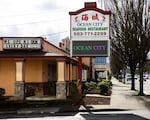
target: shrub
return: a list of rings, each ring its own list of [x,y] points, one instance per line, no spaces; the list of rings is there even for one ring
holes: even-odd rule
[[[103,82],[106,84],[110,87],[112,86],[112,84],[111,80],[104,80]]]
[[[86,93],[92,90],[97,88],[97,83],[92,81],[93,82],[87,82],[83,83],[83,87],[84,85],[83,89],[84,91],[82,92]]]
[[[104,82],[100,82],[98,85],[99,91],[100,89],[100,94],[104,95],[108,94],[109,86],[108,84]]]
[[[82,87],[83,93],[86,93],[84,94],[89,93],[98,93],[104,95],[110,95],[111,85],[112,87],[112,82],[109,80],[101,80],[103,81],[96,82],[90,81],[92,82],[83,82]]]
[[[107,71],[108,79],[108,81],[109,79],[110,81],[112,76],[110,71]]]
[[[68,87],[69,85],[69,96],[67,97],[72,98],[74,99],[79,97],[78,93],[77,84],[73,82],[69,83]]]
[[[5,89],[4,88],[0,88],[0,96],[3,96],[5,93]]]

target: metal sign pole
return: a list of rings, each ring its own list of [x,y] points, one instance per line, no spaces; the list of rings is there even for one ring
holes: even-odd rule
[[[78,88],[79,97],[82,98],[82,58],[80,56],[78,59],[78,86],[77,84]]]

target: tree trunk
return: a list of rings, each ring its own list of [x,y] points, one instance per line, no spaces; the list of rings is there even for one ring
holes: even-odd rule
[[[131,74],[132,78],[131,89],[131,90],[135,90],[135,81],[134,77],[135,73],[133,73]]]
[[[136,65],[133,65],[133,63],[131,63],[130,66],[131,75],[132,79],[131,84],[131,90],[135,90],[135,81],[134,77],[135,75]]]
[[[139,65],[139,69],[140,77],[140,84],[139,95],[142,96],[144,95],[143,89],[144,91],[143,86],[143,66],[141,65]]]

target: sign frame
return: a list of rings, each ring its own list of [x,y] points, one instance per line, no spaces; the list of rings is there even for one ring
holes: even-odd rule
[[[70,48],[71,48],[70,52],[71,56],[77,57],[80,56],[90,56],[88,57],[97,56],[103,56],[107,57],[110,56],[110,21],[111,11],[104,11],[98,8],[97,7],[96,2],[86,2],[85,5],[85,7],[74,12],[69,12],[70,18],[70,36],[71,44]],[[74,54],[73,51],[74,44],[75,40],[77,42],[86,42],[84,43],[94,41],[92,42],[99,41],[104,41],[104,40],[109,43],[108,44],[107,55],[97,54],[89,54],[89,55],[85,53],[86,54]],[[101,30],[106,30],[103,28],[107,28],[106,35],[101,33]],[[74,31],[77,31],[77,33],[74,33]],[[91,30],[95,30],[93,31],[91,33]],[[93,25],[97,25],[96,27]],[[106,25],[105,23],[106,21]],[[98,33],[98,37],[97,35]]]
[[[83,41],[72,41],[71,44],[72,49],[71,50],[71,56],[84,56],[88,57],[93,56],[95,57],[96,56],[106,57],[110,55],[110,51],[109,47],[110,49],[110,44],[109,40],[102,40],[104,41],[100,40],[102,41],[85,41],[87,42]],[[79,45],[81,46],[75,54],[74,50],[74,47],[76,47],[74,43],[75,43],[75,42]],[[105,45],[106,49],[102,46]],[[84,53],[82,52],[85,51]]]

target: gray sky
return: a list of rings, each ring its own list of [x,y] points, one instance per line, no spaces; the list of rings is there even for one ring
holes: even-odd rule
[[[29,36],[40,36],[47,37],[51,43],[52,43],[58,46],[59,41],[63,38],[64,38],[70,35],[70,17],[68,13],[71,11],[75,11],[84,7],[84,2],[98,2],[101,0],[0,0],[0,37],[4,37]]]
[[[38,36],[47,37],[50,42],[58,46],[59,41],[63,38],[70,36],[70,19],[69,12],[71,11],[75,11],[84,7],[84,2],[97,2],[97,6],[101,9],[101,1],[105,1],[106,2],[105,0],[0,0],[0,37],[12,37],[23,36],[28,37],[33,36],[37,37]]]

